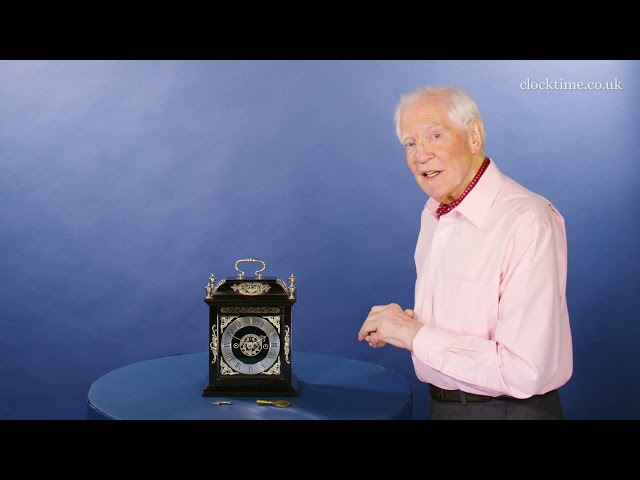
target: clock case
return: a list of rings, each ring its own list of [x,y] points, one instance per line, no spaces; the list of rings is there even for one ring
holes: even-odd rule
[[[292,365],[291,335],[292,307],[296,300],[295,277],[291,274],[289,287],[280,279],[273,277],[264,277],[257,271],[254,278],[244,278],[244,273],[238,269],[238,263],[244,261],[257,261],[266,266],[261,260],[247,259],[236,262],[236,269],[240,272],[236,278],[225,278],[215,285],[215,278],[212,274],[206,287],[207,295],[204,300],[209,308],[209,368],[206,385],[202,392],[202,396],[258,396],[266,397],[283,396],[298,396],[297,377],[293,372]],[[266,371],[258,374],[244,374],[232,371],[222,355],[222,339],[225,320],[231,316],[279,317],[279,328],[277,327],[280,343],[278,357],[273,367]]]

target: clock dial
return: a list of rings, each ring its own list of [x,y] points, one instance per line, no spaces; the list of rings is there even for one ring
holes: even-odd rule
[[[280,339],[277,331],[271,322],[264,318],[256,316],[241,316],[230,322],[222,332],[221,341],[221,354],[228,366],[239,374],[250,375],[261,374],[273,366],[277,359],[280,351]]]

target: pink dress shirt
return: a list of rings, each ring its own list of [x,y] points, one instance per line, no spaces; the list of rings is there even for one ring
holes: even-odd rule
[[[434,216],[439,203],[430,197],[424,208],[415,253],[417,276],[415,287],[415,316],[424,325],[414,339],[411,354],[417,377],[437,387],[490,396],[508,395],[518,398],[525,398],[561,387],[571,378],[573,367],[573,350],[566,296],[567,261],[567,244],[564,218],[547,199],[528,190],[502,173],[491,158],[491,163],[477,184],[454,210],[438,219]]]

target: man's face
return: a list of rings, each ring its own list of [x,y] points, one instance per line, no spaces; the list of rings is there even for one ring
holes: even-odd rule
[[[450,203],[459,197],[473,178],[484,158],[477,153],[482,152],[478,128],[482,128],[478,121],[470,132],[463,131],[449,120],[446,102],[442,96],[431,95],[406,106],[400,118],[400,129],[402,142],[405,148],[407,163],[421,189],[429,196],[441,203]]]

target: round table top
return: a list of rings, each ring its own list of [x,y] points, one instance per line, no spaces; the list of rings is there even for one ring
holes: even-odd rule
[[[279,420],[374,419],[412,419],[412,390],[410,384],[395,372],[374,364],[332,355],[301,352],[294,352],[292,358],[293,373],[297,375],[299,396],[293,397],[269,397],[265,400],[285,399],[292,405],[282,408],[257,403],[257,397],[203,397],[202,392],[207,383],[208,367],[208,351],[175,355],[134,363],[111,371],[94,382],[89,389],[87,399],[88,419],[115,419],[238,420],[267,419]],[[227,404],[214,405],[218,401],[231,402]]]

